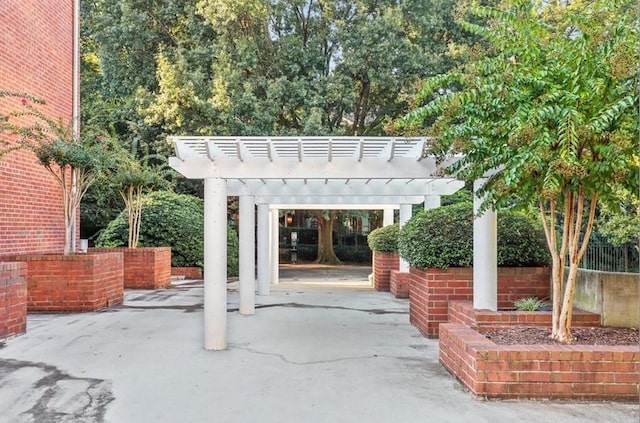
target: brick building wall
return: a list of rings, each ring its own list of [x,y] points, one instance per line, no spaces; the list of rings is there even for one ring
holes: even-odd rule
[[[66,123],[73,117],[73,0],[2,0],[0,4],[0,20],[2,27],[0,34],[0,90],[24,92],[47,101],[41,111],[53,118],[63,118]],[[64,230],[62,203],[60,190],[54,179],[37,161],[33,154],[23,149],[9,153],[0,159],[0,254],[16,254],[30,252],[61,252],[63,248]],[[21,98],[5,97],[0,99],[0,114],[22,108]],[[6,140],[13,142],[6,134],[0,134]]]

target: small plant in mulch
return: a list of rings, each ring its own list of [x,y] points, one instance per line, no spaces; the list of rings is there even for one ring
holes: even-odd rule
[[[526,298],[522,298],[514,302],[514,307],[519,311],[537,311],[546,308],[547,304],[545,302],[533,297]]]

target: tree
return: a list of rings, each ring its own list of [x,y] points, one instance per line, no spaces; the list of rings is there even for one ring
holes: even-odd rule
[[[73,242],[74,211],[78,209],[81,199],[95,179],[106,153],[98,143],[91,143],[84,140],[73,130],[71,122],[65,122],[61,119],[53,119],[47,116],[38,108],[45,101],[29,96],[24,96],[21,101],[24,109],[11,112],[3,117],[3,126],[19,137],[19,144],[32,150],[41,164],[55,179],[61,188],[62,194],[65,230],[64,237],[64,255],[73,252]],[[30,124],[23,125],[19,123],[15,124],[11,121],[26,118]]]
[[[386,121],[401,116],[408,105],[408,95],[415,91],[415,84],[422,78],[448,69],[456,60],[449,47],[468,36],[453,20],[455,0],[351,0],[336,2],[320,0],[280,0],[269,2],[258,0],[178,0],[100,0],[83,4],[83,85],[83,116],[90,122],[109,122],[114,130],[113,135],[124,142],[138,140],[149,145],[152,153],[169,154],[166,135],[375,135],[383,133]]]
[[[463,27],[486,38],[491,49],[453,71],[429,80],[417,99],[432,99],[408,114],[400,126],[418,131],[430,117],[436,119],[428,126],[428,133],[437,137],[432,150],[443,155],[461,151],[465,156],[448,170],[470,180],[489,178],[479,194],[487,196],[483,207],[505,208],[518,204],[525,207],[536,204],[543,221],[547,242],[552,258],[553,301],[552,338],[565,342],[572,341],[571,326],[575,282],[579,263],[587,247],[599,201],[610,201],[615,194],[614,187],[620,184],[636,192],[638,183],[637,120],[638,98],[638,28],[635,16],[635,2],[628,0],[601,0],[562,2],[530,0],[505,0],[496,8],[483,7],[472,1],[466,15],[488,19],[487,26],[461,21]]]
[[[112,185],[118,192],[124,202],[128,226],[128,248],[137,248],[139,239],[143,205],[143,196],[155,189],[161,188],[165,190],[169,186],[168,181],[164,178],[161,170],[159,166],[150,165],[147,160],[140,161],[130,152],[120,148],[117,160],[113,169],[109,172],[108,177]]]

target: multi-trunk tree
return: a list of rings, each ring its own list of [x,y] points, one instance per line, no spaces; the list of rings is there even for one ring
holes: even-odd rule
[[[542,220],[552,260],[553,310],[552,338],[567,342],[572,340],[571,330],[574,289],[578,267],[588,244],[599,202],[616,200],[616,187],[621,185],[632,192],[638,192],[638,31],[636,2],[628,0],[599,0],[581,1],[505,0],[496,8],[482,7],[473,0],[465,11],[467,17],[486,19],[486,26],[462,21],[462,27],[486,38],[489,50],[476,52],[476,58],[453,71],[427,81],[424,90],[417,98],[422,103],[406,116],[400,126],[411,131],[426,131],[435,137],[433,151],[442,154],[463,153],[464,157],[449,170],[469,180],[488,178],[480,194],[486,196],[485,207],[537,206]]]

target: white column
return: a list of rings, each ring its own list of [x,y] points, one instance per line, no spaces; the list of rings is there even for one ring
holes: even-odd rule
[[[255,208],[254,197],[250,196],[239,196],[239,214],[240,212],[239,228],[239,313],[245,315],[250,315],[255,313],[255,289],[256,285],[255,276]]]
[[[258,295],[270,295],[270,279],[271,275],[269,266],[270,262],[269,225],[269,209],[268,204],[259,204],[258,207],[257,243],[258,253]]]
[[[224,350],[227,346],[226,336],[227,314],[227,210],[226,182],[219,178],[206,178],[204,182],[204,349],[209,350]]]
[[[383,210],[383,226],[386,226],[394,224],[394,209],[392,208],[386,208],[384,209]]]
[[[487,309],[497,311],[497,217],[496,212],[491,209],[484,212],[479,218],[476,214],[484,199],[476,197],[477,190],[483,186],[486,180],[482,179],[474,182],[474,212],[473,235],[473,307],[476,309]]]
[[[410,220],[412,213],[412,204],[401,204],[399,212],[399,226],[402,227]],[[409,264],[406,260],[401,257],[400,259],[399,270],[402,272],[409,272],[410,268]]]
[[[437,208],[441,206],[441,197],[438,195],[427,195],[426,197],[425,195],[424,209],[427,210]]]
[[[271,215],[271,260],[271,283],[275,285],[279,283],[279,209],[273,209],[270,211]]]

